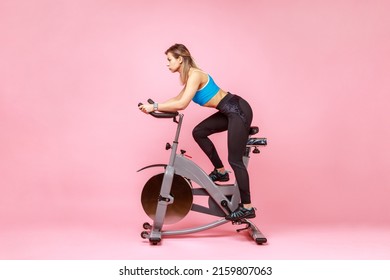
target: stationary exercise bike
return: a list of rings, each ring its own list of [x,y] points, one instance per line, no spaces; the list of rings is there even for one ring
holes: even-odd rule
[[[194,233],[210,229],[231,222],[223,218],[238,207],[240,200],[240,193],[236,182],[233,184],[215,184],[207,174],[186,155],[186,151],[182,150],[178,153],[178,142],[182,123],[184,115],[177,112],[155,112],[150,113],[151,116],[161,119],[172,119],[177,125],[176,134],[172,144],[166,143],[166,150],[171,150],[170,158],[168,164],[155,164],[144,167],[136,172],[150,168],[159,167],[163,167],[165,171],[151,177],[144,186],[141,196],[141,200],[142,206],[146,214],[153,220],[153,224],[146,222],[143,225],[144,230],[141,234],[141,238],[149,239],[150,244],[156,245],[161,242],[162,238],[166,236],[180,235]],[[185,217],[190,211],[194,211],[219,217],[216,221],[200,226],[178,230],[163,230],[163,225],[176,223]],[[237,229],[237,233],[246,229],[257,244],[263,244],[267,242],[266,238],[256,226],[250,221],[246,219],[240,219],[231,223],[234,225],[245,225],[245,227]],[[249,137],[243,159],[246,168],[249,162],[249,156],[252,150],[254,154],[260,153],[258,146],[267,146],[267,138],[253,138]],[[208,206],[206,206],[194,203],[194,196],[204,196],[208,197]],[[259,129],[254,126],[250,128],[250,136],[258,133]],[[149,103],[154,103],[150,98]],[[193,186],[194,182],[199,187]]]

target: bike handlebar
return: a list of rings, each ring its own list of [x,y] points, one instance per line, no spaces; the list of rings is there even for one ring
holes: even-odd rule
[[[156,118],[174,118],[180,113],[176,112],[160,112],[152,111],[154,112],[150,112],[149,114]],[[149,99],[147,100],[149,104],[154,104],[154,101],[151,99]],[[139,103],[138,106],[143,105],[143,103]]]

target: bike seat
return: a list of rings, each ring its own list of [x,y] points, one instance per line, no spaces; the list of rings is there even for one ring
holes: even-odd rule
[[[251,126],[249,131],[249,135],[254,135],[258,133],[259,131],[259,127],[255,126]]]

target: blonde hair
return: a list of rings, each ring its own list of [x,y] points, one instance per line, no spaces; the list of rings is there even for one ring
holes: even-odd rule
[[[177,59],[181,56],[183,60],[183,66],[181,74],[180,72],[180,77],[182,84],[186,84],[187,81],[189,76],[189,71],[191,67],[198,68],[194,60],[186,46],[182,44],[175,44],[168,48],[165,52],[165,54],[171,53],[174,58]]]

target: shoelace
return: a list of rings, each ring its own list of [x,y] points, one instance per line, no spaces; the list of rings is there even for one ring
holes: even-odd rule
[[[226,176],[226,173],[220,173],[216,170],[213,170],[211,174],[210,175],[211,178],[214,179],[218,179],[220,177]]]
[[[240,218],[246,215],[246,213],[252,210],[253,209],[246,209],[241,207],[240,209],[232,213],[231,212],[231,217],[234,218]]]

